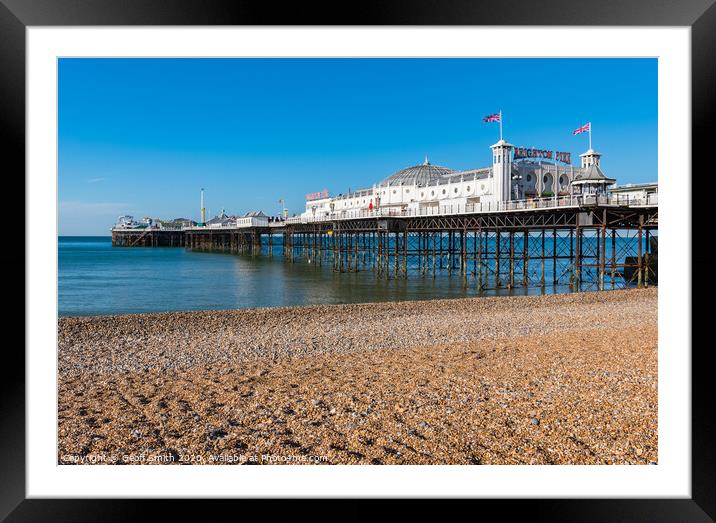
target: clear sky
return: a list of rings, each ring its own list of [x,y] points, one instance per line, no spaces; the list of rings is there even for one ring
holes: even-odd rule
[[[490,145],[499,138],[499,124],[481,122],[484,115],[503,110],[504,138],[516,145],[572,152],[573,164],[587,148],[587,134],[572,136],[572,130],[591,120],[594,148],[603,153],[602,170],[621,184],[657,180],[657,59],[59,59],[59,230],[61,235],[107,235],[118,215],[199,218],[199,189],[205,187],[208,218],[224,209],[231,215],[256,210],[278,215],[282,196],[291,214],[303,211],[305,194],[327,188],[334,194],[369,186],[398,170],[422,162],[426,153],[432,163],[460,170],[491,165]]]

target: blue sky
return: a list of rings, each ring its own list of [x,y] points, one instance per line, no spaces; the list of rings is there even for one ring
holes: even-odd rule
[[[199,188],[206,188],[206,206],[211,216],[224,209],[231,214],[260,209],[277,215],[281,196],[291,213],[303,211],[305,194],[327,188],[334,194],[371,185],[395,171],[421,162],[427,153],[432,163],[459,170],[490,165],[490,146],[499,137],[499,125],[482,123],[482,117],[502,109],[505,139],[516,145],[572,152],[573,164],[587,148],[587,134],[572,136],[572,130],[591,120],[594,148],[603,153],[602,165],[606,174],[624,184],[657,180],[657,59],[59,59],[59,230],[61,235],[106,235],[118,215],[199,218]]]

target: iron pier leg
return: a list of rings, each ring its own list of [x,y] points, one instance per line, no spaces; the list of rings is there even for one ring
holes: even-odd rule
[[[477,260],[477,281],[478,291],[482,291],[483,287],[482,276],[482,268],[483,264],[482,259],[482,246],[483,242],[482,235],[482,229],[478,229],[477,235],[478,237]]]
[[[574,290],[575,276],[575,270],[574,247],[574,230],[570,228],[569,233],[569,254],[570,274],[569,283],[570,289]]]
[[[403,258],[403,275],[407,280],[408,274],[407,264],[408,256],[408,238],[409,238],[407,226],[403,233],[403,252],[404,250]]]
[[[556,286],[558,282],[557,269],[558,252],[557,247],[557,231],[555,227],[553,230],[553,286]]]
[[[529,272],[529,230],[525,229],[523,233],[523,287],[529,287],[529,278],[528,280]]]
[[[514,264],[515,266],[514,259],[514,231],[510,229],[508,238],[509,240],[509,248],[510,252],[509,254],[510,258],[509,263],[510,261],[509,270],[509,283],[508,288],[512,289],[514,286]]]
[[[576,283],[576,290],[579,291],[581,286],[582,278],[582,248],[583,230],[578,225],[576,232],[576,240],[577,244],[576,255],[576,266],[577,270]]]
[[[540,285],[544,293],[545,286],[545,263],[546,259],[545,248],[545,231],[546,230],[542,229],[541,234],[541,274]]]
[[[605,218],[602,224],[601,232],[600,271],[600,282],[599,286],[600,290],[604,290],[604,281],[606,265],[606,211],[604,211]]]
[[[639,215],[638,240],[638,252],[637,287],[641,289],[643,282],[643,222],[643,215]]]
[[[496,271],[495,280],[495,284],[496,288],[500,288],[500,256],[501,232],[498,230],[496,230],[496,240],[495,244],[496,246],[496,250],[495,273]]]
[[[644,285],[647,289],[649,284],[650,260],[650,232],[648,228],[645,232],[645,249],[644,278]]]

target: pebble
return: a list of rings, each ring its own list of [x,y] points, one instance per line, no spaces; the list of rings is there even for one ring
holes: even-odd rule
[[[212,439],[222,438],[226,436],[227,434],[224,430],[220,429],[215,429],[210,431],[209,436]]]
[[[208,457],[241,448],[242,454],[326,455],[329,463],[394,464],[606,464],[657,463],[657,290],[651,289],[549,296],[507,297],[282,308],[60,319],[58,323],[58,456],[90,452],[111,454],[119,448],[129,453],[175,452]],[[88,416],[96,419],[103,438],[97,441],[87,427]],[[534,425],[541,430],[523,430]]]
[[[59,372],[66,376],[76,376],[86,372],[97,373],[154,369],[181,370],[205,365],[235,363],[266,357],[273,361],[298,354],[345,354],[366,351],[420,347],[494,339],[518,333],[536,335],[573,329],[576,325],[594,328],[623,328],[657,320],[656,289],[652,288],[535,296],[469,298],[340,305],[325,305],[216,311],[177,312],[126,315],[59,318],[58,339]],[[266,377],[270,371],[264,367],[258,367],[255,377]]]

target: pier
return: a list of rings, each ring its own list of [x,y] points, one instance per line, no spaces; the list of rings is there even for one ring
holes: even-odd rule
[[[657,259],[658,203],[655,198],[641,201],[621,200],[609,195],[589,198],[553,198],[525,201],[509,201],[493,206],[466,205],[440,213],[394,213],[384,209],[343,213],[312,219],[301,217],[262,226],[226,227],[189,227],[178,230],[150,229],[146,230],[112,229],[112,245],[118,247],[182,247],[194,250],[268,256],[282,255],[288,263],[306,261],[339,272],[372,271],[379,278],[405,278],[415,275],[426,277],[441,274],[458,277],[479,290],[554,285],[566,285],[579,290],[617,288],[627,285],[646,286],[658,282]]]
[[[155,228],[137,229],[118,229],[116,228],[112,230],[112,247],[186,247],[185,242],[186,236],[184,229],[159,229]]]

